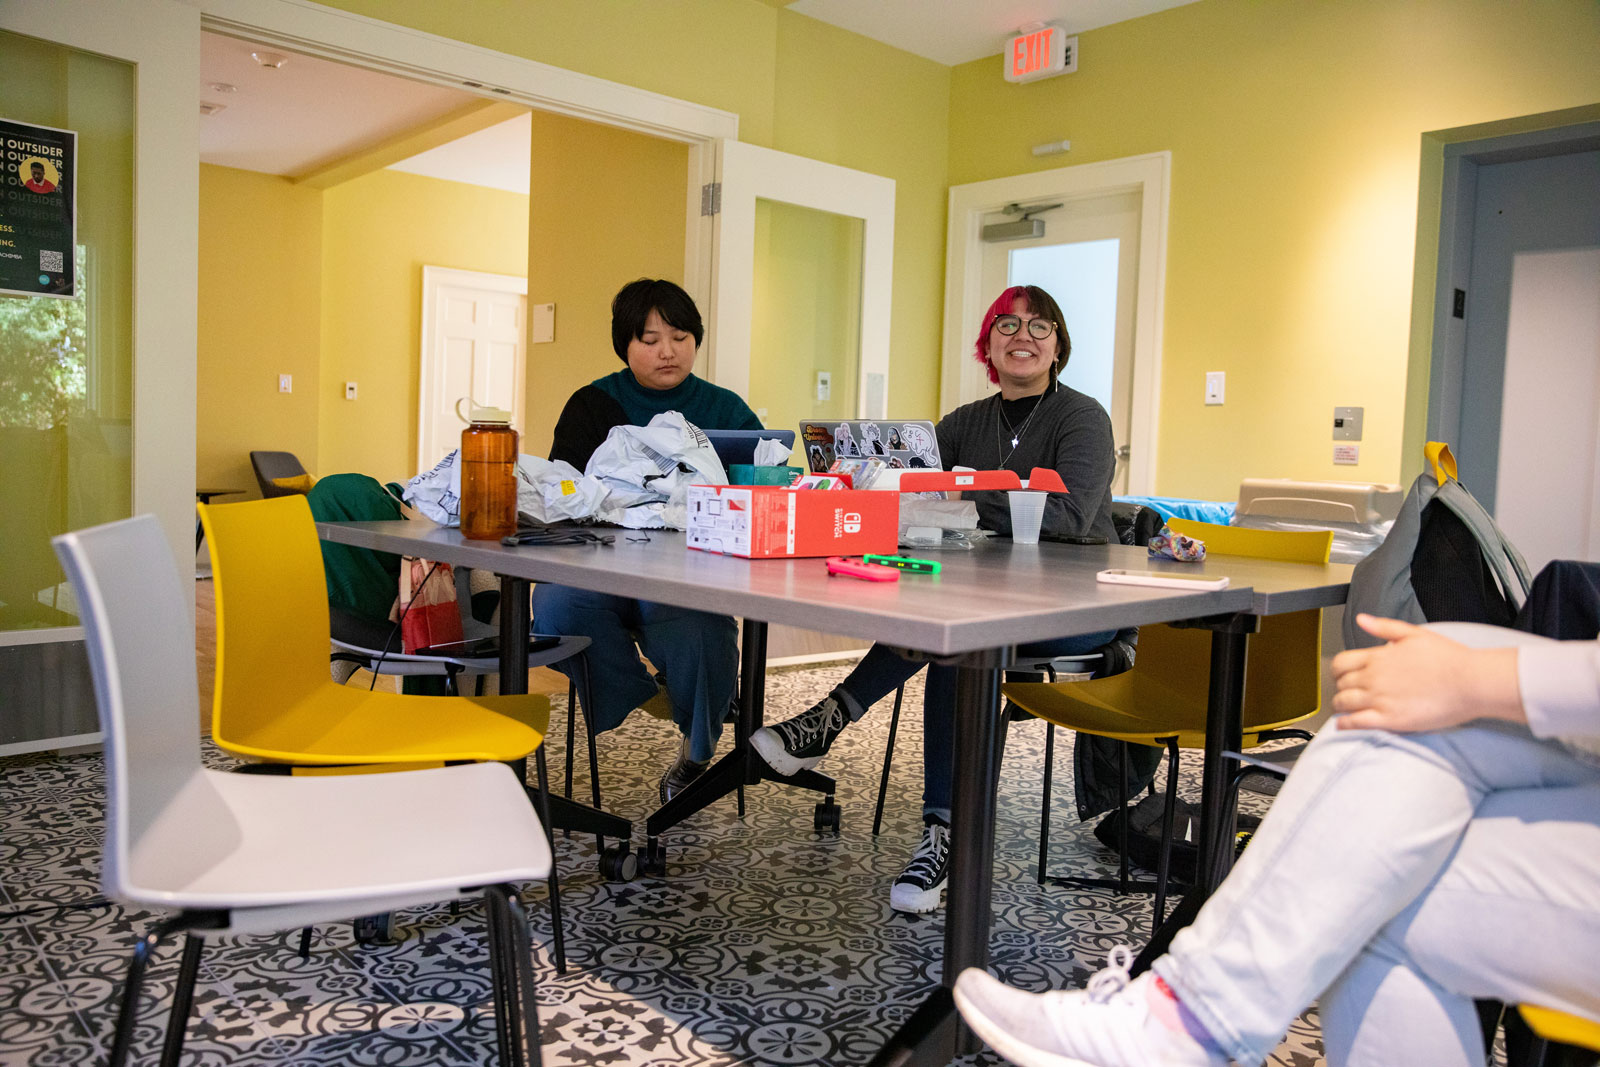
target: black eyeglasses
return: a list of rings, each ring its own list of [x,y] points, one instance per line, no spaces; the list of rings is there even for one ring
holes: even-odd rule
[[[1056,331],[1056,323],[1052,320],[1044,318],[1032,318],[1027,321],[1028,334],[1033,338],[1041,341],[1049,338]],[[1017,315],[1008,314],[997,316],[992,324],[1002,335],[1009,336],[1017,334],[1022,327],[1024,321]]]

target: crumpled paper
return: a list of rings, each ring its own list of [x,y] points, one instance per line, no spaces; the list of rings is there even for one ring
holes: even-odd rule
[[[1204,542],[1173,531],[1165,524],[1158,533],[1148,541],[1148,553],[1150,558],[1164,558],[1182,562],[1198,562],[1206,559],[1206,550]]]

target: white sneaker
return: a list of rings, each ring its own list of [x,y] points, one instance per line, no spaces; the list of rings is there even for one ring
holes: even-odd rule
[[[1031,994],[1009,987],[978,968],[969,968],[958,976],[953,995],[960,1014],[975,1033],[1001,1055],[1022,1067],[1226,1067],[1228,1060],[1183,1032],[1171,1030],[1153,1016],[1149,1005],[1151,972],[1129,981],[1132,951],[1121,945],[1110,952],[1107,967],[1094,975],[1085,990]]]

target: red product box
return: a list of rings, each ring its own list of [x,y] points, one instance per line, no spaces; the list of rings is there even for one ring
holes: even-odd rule
[[[690,486],[687,498],[687,543],[690,548],[751,558],[804,557],[894,553],[898,542],[899,493],[850,490],[795,490],[774,486]]]

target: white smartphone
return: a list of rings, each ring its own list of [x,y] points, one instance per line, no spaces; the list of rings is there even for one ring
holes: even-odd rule
[[[1098,572],[1097,580],[1104,583],[1139,585],[1201,590],[1218,590],[1229,586],[1229,578],[1225,575],[1212,577],[1177,573],[1119,569],[1108,569]]]

